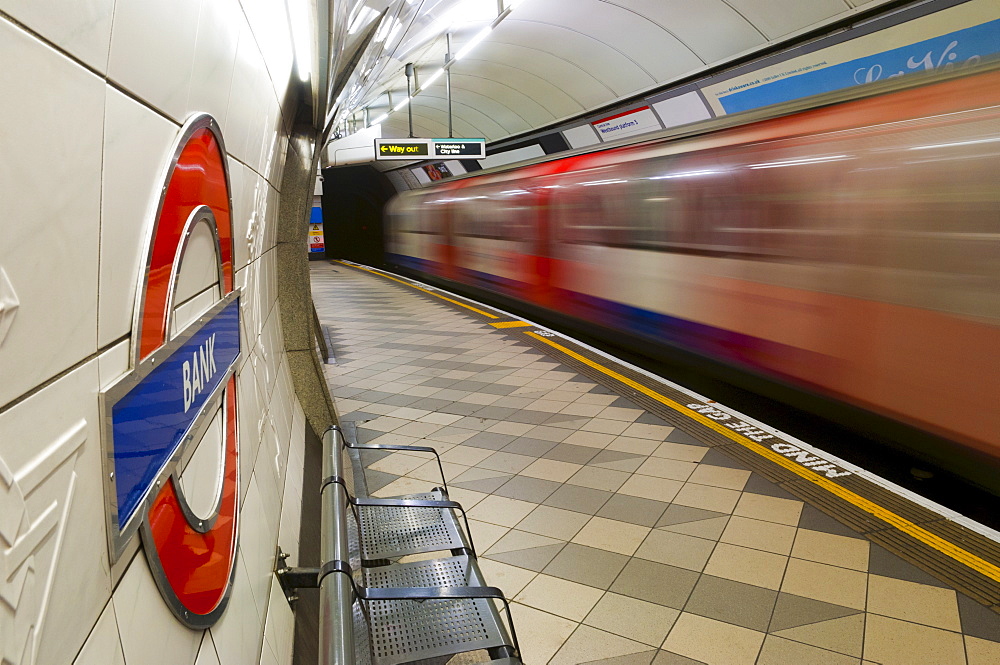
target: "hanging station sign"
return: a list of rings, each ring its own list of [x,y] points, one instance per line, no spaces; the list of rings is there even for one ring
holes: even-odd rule
[[[484,159],[486,155],[486,142],[484,138],[420,138],[416,139],[375,139],[375,153],[377,161],[390,160],[406,160],[411,161],[426,158],[440,157],[454,159]]]

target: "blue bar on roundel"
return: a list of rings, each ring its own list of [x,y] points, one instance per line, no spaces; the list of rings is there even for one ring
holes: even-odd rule
[[[220,311],[157,367],[152,370],[112,406],[113,455],[119,528],[123,527],[134,514],[150,487],[178,448],[207,401],[219,387],[240,353],[239,302],[238,297]]]

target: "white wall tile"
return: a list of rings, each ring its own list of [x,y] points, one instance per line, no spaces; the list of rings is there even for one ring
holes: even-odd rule
[[[231,214],[233,233],[234,257],[234,269],[239,270],[247,264],[249,259],[249,252],[246,240],[247,228],[250,214],[244,191],[245,175],[242,163],[231,157],[227,157],[227,165],[230,181],[232,208]]]
[[[240,13],[236,20],[241,27],[233,75],[227,114],[227,148],[232,155],[245,163],[249,163],[247,157],[247,143],[251,128],[256,118],[255,95],[260,78],[259,73],[263,68],[261,56],[249,27]]]
[[[8,22],[0,18],[0,62],[18,64],[0,67],[0,87],[6,100],[17,100],[2,107],[0,122],[5,129],[0,136],[0,199],[4,205],[0,218],[0,263],[20,304],[0,348],[0,404],[4,404],[94,352],[97,347],[97,265],[101,159],[105,87],[102,80]],[[38,344],[39,339],[52,340],[46,344]],[[61,331],[56,341],[52,331]]]
[[[176,0],[172,2],[141,0],[117,0],[112,35],[108,73],[110,78],[181,124],[186,117],[197,33],[197,26],[202,0]]]
[[[281,505],[281,515],[278,538],[278,543],[289,556],[288,565],[293,566],[299,565],[299,539],[303,490],[302,478],[304,463],[305,418],[297,399],[294,399],[292,425],[284,490]]]
[[[278,441],[272,421],[268,416],[262,430],[262,440],[255,463],[254,472],[263,507],[263,516],[272,553],[277,537],[280,515],[284,473],[287,448],[285,442]]]
[[[5,0],[4,11],[61,48],[102,73],[106,71],[111,36],[112,16],[115,0],[75,0],[71,2],[41,2],[37,0]]]
[[[272,531],[265,517],[265,504],[256,474],[251,480],[241,512],[240,555],[244,564],[253,604],[262,624],[265,615],[275,556],[276,529]]]
[[[198,23],[191,82],[187,107],[190,112],[207,112],[214,116],[222,128],[224,140],[228,140],[226,118],[241,23],[236,20],[240,8],[237,0],[212,0],[202,5]]]
[[[131,331],[138,278],[145,265],[148,237],[159,200],[166,168],[179,131],[178,126],[125,95],[109,87],[105,115],[104,160],[103,164],[99,299],[99,344],[103,346]]]
[[[210,631],[206,631],[198,655],[195,665],[221,665],[216,650],[215,644]]]
[[[111,585],[106,539],[102,455],[96,395],[98,384],[98,362],[92,360],[0,415],[0,532],[0,560],[5,560],[4,586],[10,581],[21,590],[11,605],[0,602],[0,621],[8,644],[35,641],[39,662],[69,663],[86,640],[111,595]],[[23,543],[15,550],[12,546],[15,542]]]
[[[163,600],[148,567],[145,556],[140,553],[130,565],[115,591],[113,600],[126,661],[129,665],[189,665],[194,663],[202,638],[202,632],[189,629],[177,620]]]
[[[246,490],[249,484],[260,441],[260,434],[263,422],[264,404],[260,395],[252,363],[247,363],[237,371],[237,397],[238,401],[237,416],[239,421],[240,445],[240,470],[241,486],[240,491],[241,503],[245,501]]]
[[[210,630],[221,665],[245,665],[258,662],[263,638],[263,621],[257,610],[251,593],[245,565],[241,554],[238,558],[232,593],[227,610],[220,619]]]
[[[74,661],[74,665],[125,665],[124,654],[122,650],[113,603],[108,602],[98,621],[83,648]]]
[[[282,97],[287,86],[294,57],[288,20],[288,15],[285,3],[268,0],[241,0],[244,9],[270,76],[273,81],[272,94],[277,97]]]
[[[98,357],[98,362],[101,390],[105,390],[127,373],[130,369],[131,361],[130,351],[131,347],[130,341],[122,341]]]
[[[262,664],[263,662],[263,652],[270,651],[276,665],[291,665],[294,631],[294,615],[278,583],[274,583],[271,587],[264,634],[265,638],[265,645],[262,651]]]

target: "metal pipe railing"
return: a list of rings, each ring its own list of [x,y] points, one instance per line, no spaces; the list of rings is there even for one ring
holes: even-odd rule
[[[336,573],[323,575],[320,586],[319,639],[319,665],[355,665],[355,654],[353,615],[354,592],[351,579],[347,575]],[[349,561],[349,553],[346,526],[343,520],[347,506],[345,493],[334,483],[326,483],[321,494],[321,562]],[[336,429],[329,429],[323,437],[323,478],[341,477],[341,432]]]

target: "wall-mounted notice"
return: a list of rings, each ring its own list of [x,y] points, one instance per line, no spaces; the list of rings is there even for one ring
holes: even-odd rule
[[[323,228],[322,207],[312,207],[311,212],[309,226],[309,253],[316,253],[325,252],[325,244]]]
[[[662,129],[662,125],[650,107],[646,106],[614,115],[592,123],[593,127],[597,132],[603,142],[607,142],[634,135]]]
[[[968,2],[767,67],[703,88],[705,96],[717,114],[734,113],[921,71],[958,69],[978,63],[984,58],[1000,53],[1000,5],[994,0],[973,0]]]

